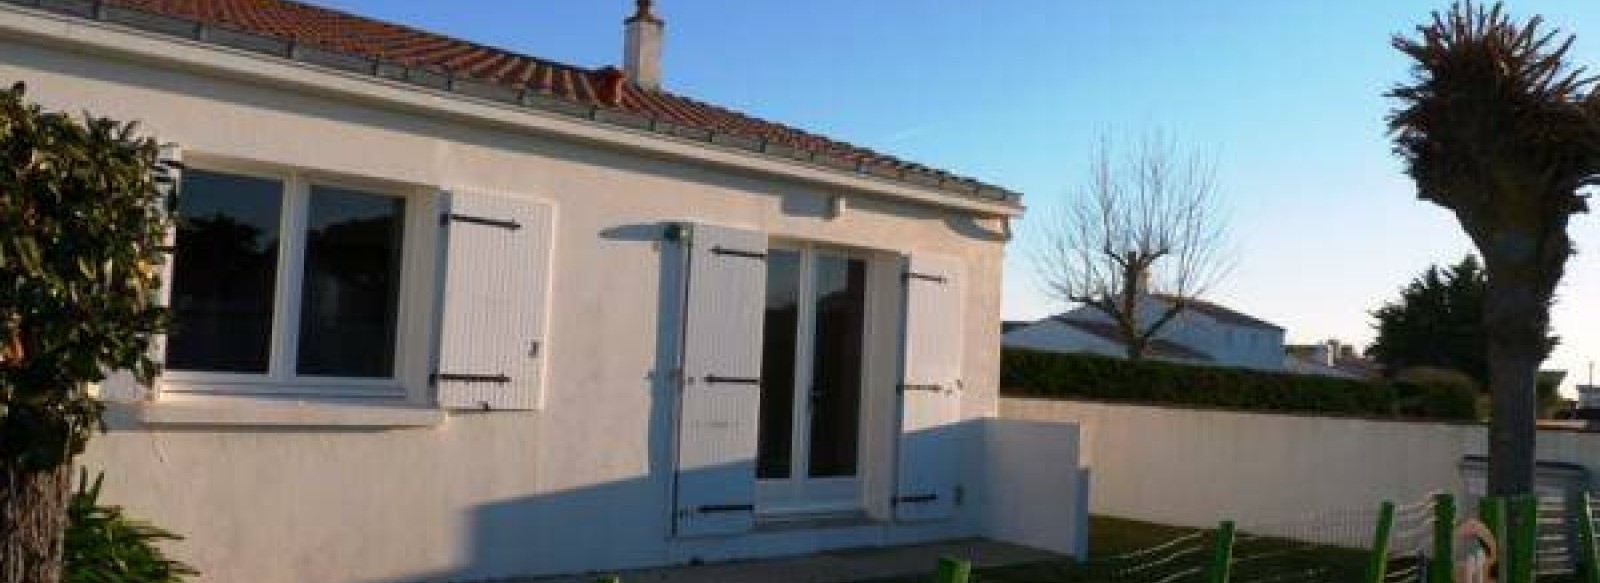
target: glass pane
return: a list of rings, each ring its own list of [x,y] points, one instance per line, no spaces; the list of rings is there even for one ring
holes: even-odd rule
[[[248,373],[268,373],[270,358],[283,184],[279,181],[196,170],[185,171],[179,204],[171,299],[174,321],[167,340],[166,364],[172,370]]]
[[[315,185],[311,191],[307,230],[297,367],[300,375],[363,378],[393,378],[404,215],[404,201],[399,198]]]
[[[758,435],[757,476],[762,479],[781,479],[790,477],[792,457],[792,426],[796,350],[799,319],[800,254],[794,251],[774,249],[769,253],[763,347],[761,401]]]
[[[850,476],[856,474],[865,308],[866,264],[862,260],[818,254],[816,261],[815,278],[817,294],[815,344],[811,406],[809,472],[812,477]]]

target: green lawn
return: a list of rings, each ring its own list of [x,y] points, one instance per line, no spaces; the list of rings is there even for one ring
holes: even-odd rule
[[[1169,579],[1169,583],[1201,583],[1203,568],[1210,556],[1212,539],[1209,533],[1161,551],[1142,554],[1129,561],[1126,556],[1198,532],[1190,529],[1108,517],[1095,516],[1090,521],[1090,559],[1081,564],[1068,561],[978,570],[971,579],[976,583],[1155,583],[1180,572],[1195,571],[1190,575]],[[1232,583],[1282,583],[1305,582],[1328,583],[1357,583],[1363,579],[1367,557],[1364,551],[1253,537],[1243,533],[1236,548]],[[930,583],[931,575],[860,583]],[[1538,583],[1576,583],[1576,577],[1541,575]],[[1396,561],[1389,566],[1391,574],[1405,570],[1409,565]],[[1199,548],[1196,552],[1173,557],[1171,549]],[[1150,567],[1152,559],[1169,558],[1168,562]],[[1394,582],[1416,581],[1412,578],[1389,578]]]
[[[1212,539],[1209,534],[1177,544],[1169,549],[1129,559],[1118,558],[1192,534],[1195,530],[1107,517],[1091,517],[1091,558],[1082,564],[1068,561],[979,570],[972,580],[983,583],[1087,583],[1154,582],[1178,573],[1202,569],[1209,558]],[[1359,551],[1310,545],[1280,540],[1241,536],[1235,557],[1242,560],[1235,567],[1233,581],[1240,583],[1255,581],[1359,581],[1365,565],[1365,554]],[[927,583],[932,577],[921,577],[876,581],[870,583]],[[1200,582],[1205,578],[1196,572],[1175,581]],[[1192,553],[1173,555],[1172,550],[1195,549]]]

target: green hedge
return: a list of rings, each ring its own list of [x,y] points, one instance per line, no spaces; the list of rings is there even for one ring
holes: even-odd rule
[[[1063,354],[1007,348],[1003,350],[1001,371],[1002,393],[1008,396],[1048,398],[1075,398],[1136,403],[1181,405],[1252,410],[1342,415],[1466,420],[1478,418],[1471,388],[1442,385],[1399,384],[1218,367],[1197,366],[1148,361],[1142,362],[1085,354]]]

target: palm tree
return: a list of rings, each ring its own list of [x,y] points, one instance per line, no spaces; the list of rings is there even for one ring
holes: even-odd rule
[[[1431,22],[1416,29],[1416,38],[1396,35],[1392,45],[1413,60],[1413,79],[1389,93],[1399,103],[1388,119],[1396,153],[1403,158],[1422,198],[1452,211],[1483,257],[1488,275],[1483,306],[1491,400],[1489,492],[1497,496],[1530,493],[1533,485],[1537,370],[1547,351],[1550,304],[1568,258],[1575,251],[1566,229],[1571,216],[1588,210],[1583,190],[1600,183],[1600,98],[1593,92],[1595,80],[1566,61],[1573,37],[1541,30],[1541,18],[1515,22],[1497,4],[1488,10],[1469,1],[1455,4],[1448,13],[1434,13]]]

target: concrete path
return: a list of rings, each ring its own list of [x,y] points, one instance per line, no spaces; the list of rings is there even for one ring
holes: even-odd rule
[[[945,556],[961,557],[972,561],[978,568],[1059,560],[1065,557],[1037,549],[979,539],[972,539],[921,545],[845,550],[796,557],[640,570],[619,573],[624,583],[837,583],[932,574],[938,558]],[[521,580],[516,583],[594,583],[596,575]]]

